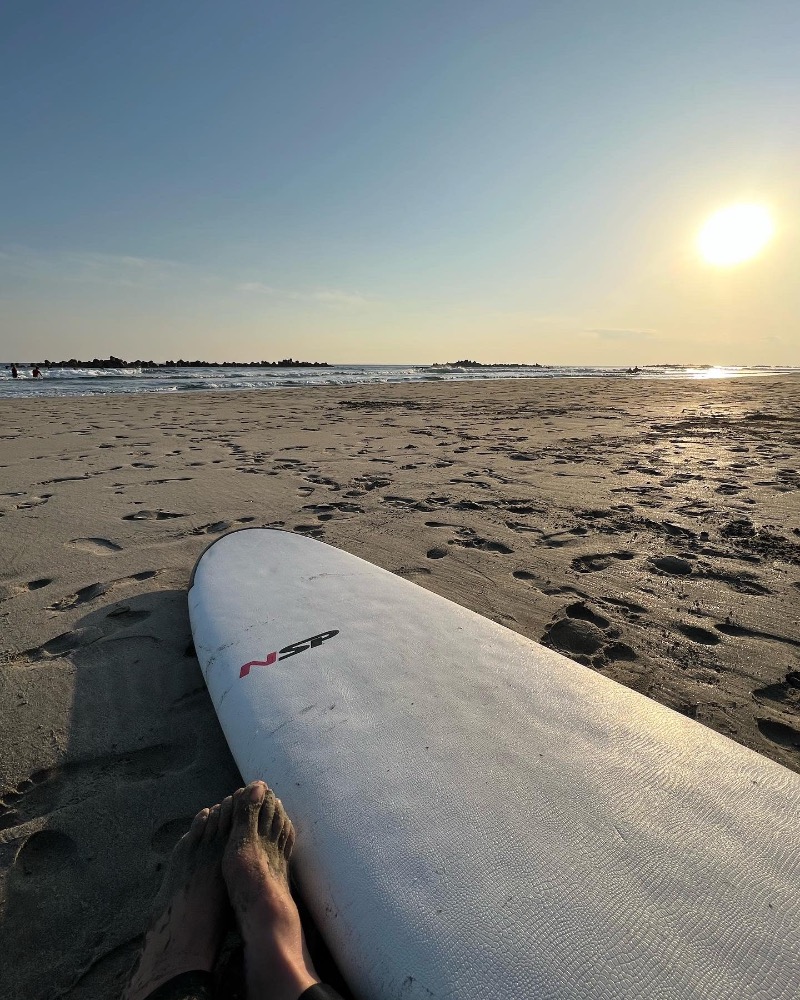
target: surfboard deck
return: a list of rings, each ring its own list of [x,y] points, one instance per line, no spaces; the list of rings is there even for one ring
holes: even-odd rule
[[[188,603],[197,655],[223,730],[245,781],[263,777],[279,794],[298,829],[295,869],[305,898],[354,995],[364,999],[533,1000],[795,1000],[800,979],[800,778],[792,772],[567,658],[417,586],[320,541],[278,530],[252,528],[222,536],[203,553],[194,570]]]

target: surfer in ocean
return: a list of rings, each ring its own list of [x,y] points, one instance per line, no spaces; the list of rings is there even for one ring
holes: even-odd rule
[[[247,997],[252,1000],[341,1000],[338,993],[320,982],[308,952],[299,914],[288,884],[288,865],[296,833],[280,801],[263,781],[255,781],[195,816],[190,828],[175,847],[154,908],[154,913],[140,955],[122,1000],[210,1000],[215,994],[215,965],[232,910],[243,941]]]

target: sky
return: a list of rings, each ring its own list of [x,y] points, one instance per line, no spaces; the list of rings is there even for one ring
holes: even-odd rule
[[[2,0],[0,12],[0,358],[26,360],[119,356],[129,359],[271,360],[289,356],[335,363],[432,363],[459,359],[550,364],[800,364],[800,4],[795,0],[293,0],[135,0]],[[777,233],[762,255],[735,268],[713,268],[696,252],[696,233],[715,209],[740,202],[764,203],[772,213]]]

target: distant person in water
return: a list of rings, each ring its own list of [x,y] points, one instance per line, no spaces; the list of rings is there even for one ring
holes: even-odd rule
[[[19,377],[17,368],[15,364],[11,364],[11,374],[12,378],[17,378]]]
[[[42,377],[42,373],[38,367],[39,366],[35,366],[32,371],[32,377],[35,378],[40,378]]]
[[[123,995],[123,1000],[209,1000],[213,995],[215,966],[231,908],[243,941],[247,1000],[340,1000],[339,994],[321,983],[308,953],[298,911],[289,887],[287,871],[296,833],[280,801],[263,781],[256,781],[195,816],[190,828],[175,848],[154,907],[154,913],[136,966]]]

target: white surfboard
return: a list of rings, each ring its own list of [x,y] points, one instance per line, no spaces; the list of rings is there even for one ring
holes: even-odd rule
[[[274,529],[246,529],[224,536],[206,550],[195,569],[188,601],[196,649],[221,724],[245,781],[262,777],[276,789],[298,829],[297,871],[306,901],[354,994],[362,1000],[490,1000],[795,1000],[800,993],[800,777],[728,739],[570,660],[396,576],[318,541]]]

